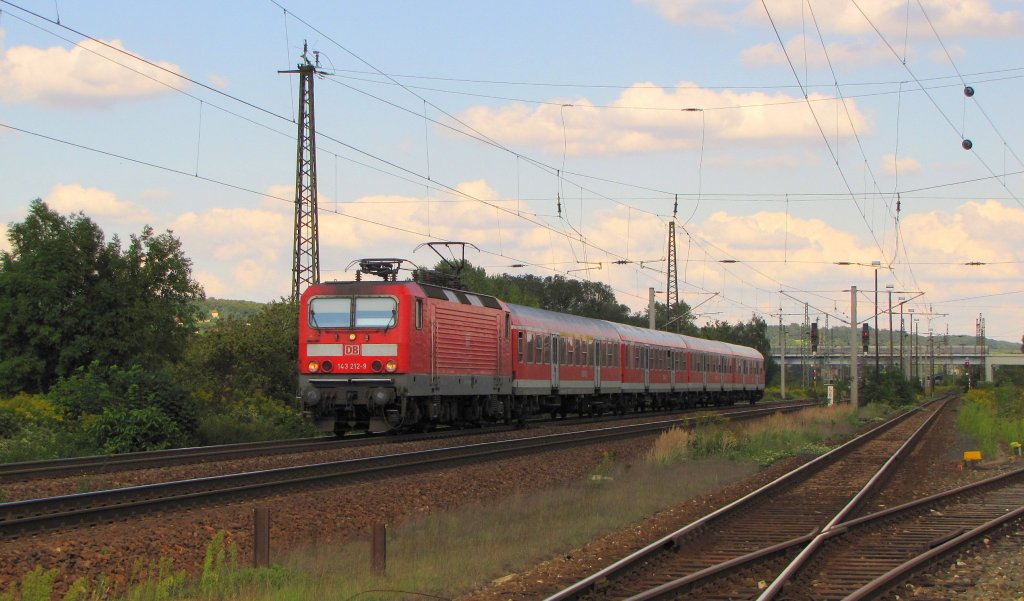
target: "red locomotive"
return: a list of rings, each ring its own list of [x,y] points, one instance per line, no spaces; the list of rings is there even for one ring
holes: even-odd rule
[[[475,425],[487,422],[521,422],[533,415],[600,414],[675,407],[759,401],[764,393],[764,357],[752,348],[506,303],[494,297],[420,282],[324,282],[309,287],[302,295],[299,317],[299,396],[304,409],[339,434],[355,429],[376,432],[431,428],[438,425]]]

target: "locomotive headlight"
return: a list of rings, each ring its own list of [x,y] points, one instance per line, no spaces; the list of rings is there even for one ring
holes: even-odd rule
[[[373,388],[368,391],[368,400],[371,405],[379,406],[383,406],[387,405],[395,400],[395,391],[391,388]]]
[[[386,362],[385,367],[386,371],[390,373],[396,371],[397,367],[397,363],[393,360],[390,360]]]
[[[320,365],[318,361],[312,360],[308,362],[307,367],[308,371],[313,372],[317,372],[319,369]]]
[[[306,406],[314,406],[318,404],[321,398],[320,392],[314,388],[308,388],[303,391],[301,397]]]

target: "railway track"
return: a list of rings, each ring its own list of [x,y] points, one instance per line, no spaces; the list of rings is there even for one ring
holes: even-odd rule
[[[834,527],[837,536],[830,537],[820,557],[784,586],[786,597],[854,601],[877,598],[940,559],[971,544],[1024,515],[1024,469],[1019,469],[839,524]]]
[[[39,479],[72,476],[84,476],[153,468],[240,459],[282,454],[316,452],[356,446],[434,440],[479,434],[490,434],[513,430],[514,427],[496,426],[476,429],[452,429],[426,433],[397,436],[364,436],[339,439],[333,436],[277,441],[246,443],[131,453],[0,464],[0,485]],[[575,418],[566,420],[546,421],[536,425],[577,425],[595,423],[615,423],[612,419]],[[808,406],[808,401],[795,401],[760,406],[779,411],[792,406]],[[727,416],[743,409],[726,408],[717,411]],[[684,415],[694,413],[700,410],[692,409],[680,413]],[[631,414],[630,419],[639,415]]]
[[[56,497],[0,503],[0,536],[8,538],[71,526],[108,522],[130,516],[185,507],[231,501],[321,486],[355,482],[371,478],[383,478],[410,472],[446,468],[472,462],[487,461],[506,457],[557,450],[561,448],[613,441],[627,438],[652,435],[696,418],[678,418],[637,424],[603,427],[598,429],[387,455],[381,456],[138,486]],[[796,411],[807,405],[794,404],[786,407],[771,406],[722,411],[732,419],[752,419],[780,411]]]
[[[827,541],[841,532],[839,525],[853,518],[871,495],[878,491],[931,425],[939,410],[915,411],[900,416],[801,467],[754,492],[549,597],[546,601],[613,599],[673,599],[683,595],[704,599],[772,599]]]
[[[36,479],[99,474],[119,471],[233,459],[271,454],[313,451],[337,447],[339,441],[332,436],[280,441],[246,443],[154,451],[57,459],[0,464],[0,483],[18,482]]]

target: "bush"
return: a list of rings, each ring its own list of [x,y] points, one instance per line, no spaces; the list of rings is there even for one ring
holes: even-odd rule
[[[866,374],[861,400],[862,404],[873,402],[878,402],[896,406],[912,404],[923,391],[920,384],[917,380],[908,380],[902,370],[893,369],[884,371],[877,375],[873,374]]]
[[[126,371],[116,365],[107,367],[94,362],[86,368],[78,368],[71,377],[61,379],[46,394],[62,416],[70,421],[78,421],[88,416],[98,416],[109,409],[124,410],[155,408],[173,421],[179,434],[184,434],[187,439],[195,433],[197,426],[196,407],[188,392],[168,369],[145,369],[136,364]]]
[[[0,400],[0,414],[8,415],[22,424],[31,424],[51,426],[59,423],[61,418],[53,404],[42,396],[23,393],[8,399]]]
[[[297,359],[298,313],[297,304],[283,301],[266,305],[257,313],[244,319],[222,319],[208,330],[191,338],[184,359],[177,367],[183,378],[188,380],[195,396],[208,397],[217,403],[234,401],[254,396],[284,399],[294,397]]]
[[[985,457],[996,457],[1000,446],[1024,441],[1024,394],[1015,386],[1009,384],[996,387],[977,388],[963,395],[963,403],[957,418],[957,423],[959,427],[973,437]]]
[[[264,397],[257,397],[247,401],[233,403],[220,410],[210,411],[200,419],[197,436],[200,444],[209,445],[268,440],[296,438],[315,436],[318,432],[315,427],[296,412],[277,400]]]
[[[155,406],[135,409],[108,408],[89,424],[87,433],[94,443],[108,454],[158,450],[186,446],[188,439],[172,419]]]
[[[14,397],[0,400],[0,463],[50,459],[73,455],[82,454],[80,437],[66,429],[66,425],[57,410],[51,402],[42,396],[26,394],[20,394]]]
[[[6,463],[37,460],[56,459],[64,456],[66,440],[55,431],[49,428],[28,424],[21,427],[16,434],[0,439],[0,463]]]

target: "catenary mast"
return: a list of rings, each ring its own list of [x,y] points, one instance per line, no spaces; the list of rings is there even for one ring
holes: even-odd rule
[[[316,154],[314,108],[314,76],[318,73],[319,61],[318,53],[314,52],[315,64],[311,64],[307,52],[307,46],[305,42],[301,62],[297,65],[297,69],[279,72],[299,75],[299,103],[297,149],[295,208],[291,300],[296,303],[306,286],[320,281],[317,205]]]

